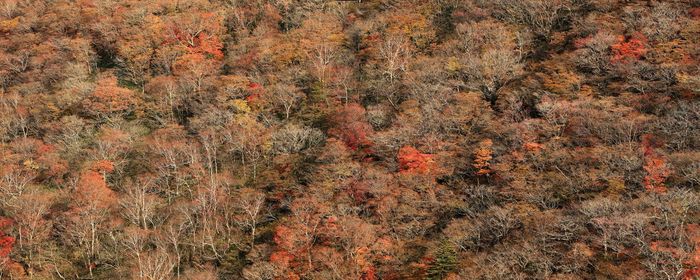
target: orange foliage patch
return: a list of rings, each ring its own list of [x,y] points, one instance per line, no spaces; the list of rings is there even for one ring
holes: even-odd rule
[[[490,168],[490,161],[492,158],[492,147],[493,143],[491,139],[487,139],[480,142],[479,147],[476,151],[474,160],[473,167],[477,169],[476,174],[480,176],[487,175],[493,172]]]
[[[539,143],[532,142],[528,142],[523,145],[523,147],[524,149],[530,152],[538,152],[543,149],[543,145]]]
[[[126,111],[136,104],[136,102],[131,90],[124,88],[118,86],[117,78],[113,76],[101,79],[91,96],[84,102],[83,106],[87,112],[94,115],[109,114]]]
[[[93,203],[98,205],[107,206],[113,204],[116,198],[114,192],[107,185],[104,176],[100,172],[93,170],[87,170],[81,174],[76,190],[78,198],[84,202]]]
[[[214,36],[207,35],[206,33],[201,33],[194,41],[196,45],[188,49],[190,52],[197,53],[201,53],[211,57],[215,59],[219,60],[223,59],[224,55],[221,49],[223,48],[223,44],[218,37]]]
[[[205,29],[198,32],[192,32],[192,30],[187,30],[191,32],[186,32],[177,24],[173,25],[172,30],[175,36],[175,40],[178,41],[185,46],[189,54],[199,54],[218,60],[223,59],[224,55],[222,51],[223,44],[216,34],[220,32],[222,27],[218,24],[221,21],[215,13],[206,12],[208,13],[196,13],[185,19],[185,24],[199,24]]]
[[[114,169],[114,165],[111,161],[105,160],[99,160],[92,165],[91,169],[95,171],[108,173],[113,171]]]
[[[434,166],[433,155],[429,154],[425,154],[410,146],[405,146],[400,149],[397,157],[399,165],[400,172],[413,173],[424,173],[428,172],[432,170]]]
[[[294,241],[293,238],[293,234],[291,229],[285,226],[278,226],[275,231],[274,240],[278,247],[286,249],[290,249],[293,248]]]
[[[638,60],[647,53],[646,45],[648,41],[646,37],[639,33],[634,33],[628,40],[623,36],[618,36],[618,42],[611,46],[612,55],[611,62],[616,63],[628,61],[633,60]]]

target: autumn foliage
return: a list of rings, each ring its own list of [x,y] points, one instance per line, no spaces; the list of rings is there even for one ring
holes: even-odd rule
[[[476,170],[476,174],[480,176],[487,176],[492,173],[490,160],[491,161],[493,157],[492,154],[493,153],[492,149],[493,141],[489,139],[485,139],[479,143],[478,147],[474,154],[474,161],[472,165]]]
[[[358,104],[348,104],[342,108],[332,117],[334,126],[329,130],[329,134],[341,140],[351,149],[356,151],[359,150],[367,153],[373,144],[369,137],[372,135],[373,131],[371,126],[367,122],[365,118],[365,109]]]
[[[611,46],[612,55],[611,62],[615,63],[638,60],[644,56],[647,52],[646,46],[647,42],[646,38],[643,34],[639,33],[635,33],[628,38],[621,35],[617,37],[617,42]]]
[[[93,203],[102,207],[107,207],[113,203],[114,203],[115,195],[114,193],[107,184],[107,174],[113,171],[113,164],[108,161],[101,160],[90,165],[81,175],[77,185],[76,192],[77,197],[85,203],[93,204]]]
[[[13,224],[12,220],[4,217],[0,217],[0,264],[4,264],[8,259],[9,255],[13,249],[15,242],[15,237],[9,236],[4,232],[7,228]]]
[[[409,146],[403,146],[399,151],[397,156],[399,167],[400,172],[409,173],[424,173],[429,172],[434,169],[435,162],[432,154],[426,154],[422,153],[413,147]]]
[[[649,191],[660,193],[666,192],[667,189],[665,185],[666,180],[670,174],[670,169],[667,164],[667,160],[663,156],[658,154],[655,150],[657,143],[654,143],[653,136],[647,134],[642,137],[642,148],[644,156],[644,169],[647,173],[644,179],[644,187]]]
[[[136,104],[136,99],[132,91],[128,89],[119,86],[116,77],[112,76],[107,76],[98,81],[97,85],[92,94],[85,101],[83,105],[85,112],[92,115],[108,117],[119,113],[128,113],[133,109]]]
[[[694,279],[700,277],[700,67],[700,7],[696,1],[528,0],[387,1],[194,0],[1,0],[0,5],[0,279],[309,280],[604,279]]]

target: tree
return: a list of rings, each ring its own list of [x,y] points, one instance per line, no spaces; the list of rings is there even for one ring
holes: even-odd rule
[[[610,46],[612,54],[611,62],[616,63],[638,60],[646,54],[647,50],[645,46],[647,42],[647,40],[645,36],[639,33],[635,33],[628,39],[623,36],[618,36],[617,43],[613,44]]]
[[[254,250],[255,246],[256,230],[261,218],[261,215],[265,209],[265,196],[264,194],[252,189],[242,189],[236,194],[235,207],[239,213],[236,219],[238,224],[246,230],[250,232],[250,250]]]
[[[136,85],[142,86],[149,77],[151,73],[151,60],[154,52],[153,45],[147,34],[135,34],[122,39],[124,40],[119,45],[118,51],[119,55],[117,61],[121,67],[122,71],[125,75],[127,79]]]
[[[108,120],[115,117],[124,116],[134,112],[138,99],[132,91],[118,86],[116,77],[108,75],[99,80],[95,89],[90,96],[85,99],[82,104],[83,111],[89,116],[102,120]]]
[[[319,13],[312,16],[303,22],[301,27],[298,31],[300,37],[298,41],[312,70],[319,81],[324,85],[330,80],[335,61],[340,58],[340,48],[343,37],[341,31],[341,27],[335,19],[333,14],[327,13]]]
[[[551,1],[545,0],[529,0],[521,1],[499,0],[494,2],[496,16],[502,20],[525,25],[529,27],[536,35],[541,36],[548,39],[554,28],[563,22],[574,7],[573,1],[567,0],[555,0]]]
[[[52,252],[51,248],[47,248],[46,244],[50,242],[53,221],[45,218],[49,213],[51,205],[55,200],[54,194],[40,187],[33,186],[25,193],[16,199],[5,205],[6,213],[12,217],[14,221],[13,226],[15,230],[16,242],[15,246],[14,259],[23,264],[25,273],[33,277],[40,277],[45,276],[47,272],[44,267],[47,262],[46,260]]]
[[[66,221],[60,227],[64,229],[64,239],[75,248],[80,261],[88,271],[89,276],[93,276],[93,271],[97,266],[97,262],[101,260],[101,256],[104,252],[103,235],[112,228],[109,224],[111,212],[117,201],[115,192],[108,187],[105,174],[112,171],[111,164],[104,162],[97,162],[86,167],[81,174],[74,191],[75,198],[72,202],[72,208],[66,213]]]
[[[220,63],[217,61],[212,59],[208,59],[203,53],[189,53],[178,58],[173,65],[173,73],[182,80],[186,88],[190,89],[196,93],[200,92],[205,85],[207,78],[216,73],[220,67]]]
[[[305,96],[296,86],[285,84],[274,84],[269,91],[270,98],[275,106],[282,107],[284,113],[285,119],[289,119],[290,115],[292,111],[302,100]]]
[[[124,194],[119,198],[119,203],[122,208],[122,214],[127,220],[143,229],[147,230],[158,225],[159,224],[158,209],[165,203],[162,203],[161,198],[154,194],[153,181],[151,178],[140,178],[135,181],[130,181],[123,185],[123,190]]]
[[[410,50],[411,47],[407,39],[406,39],[400,35],[390,35],[385,38],[379,48],[379,56],[384,62],[384,73],[387,77],[390,83],[393,84],[398,77],[400,73],[405,71],[408,63],[408,59],[411,55]]]
[[[491,167],[490,169],[491,163],[489,162],[493,159],[492,152],[492,148],[493,142],[489,139],[485,139],[479,143],[478,147],[474,154],[474,161],[472,165],[476,170],[476,175],[481,176],[489,176],[492,172]]]
[[[399,150],[397,158],[398,158],[399,168],[400,172],[415,173],[424,173],[432,171],[434,168],[434,164],[433,155],[420,153],[418,150],[410,146],[404,146]]]
[[[155,177],[155,184],[159,187],[159,191],[163,193],[169,202],[183,195],[190,195],[194,187],[200,180],[199,171],[202,167],[199,143],[189,137],[183,127],[175,125],[170,125],[153,132],[145,141],[147,145],[147,163],[153,170]]]
[[[180,13],[171,26],[171,38],[183,45],[189,54],[199,54],[205,57],[210,57],[220,61],[223,57],[222,47],[224,46],[218,36],[224,32],[223,19],[219,14],[211,12],[192,12],[190,13]]]
[[[602,74],[610,70],[610,54],[609,50],[611,45],[618,43],[620,38],[609,32],[604,31],[600,31],[592,35],[576,40],[574,44],[578,48],[575,52],[576,56],[574,63],[581,71],[596,74]]]
[[[350,149],[358,151],[368,152],[373,144],[370,137],[373,132],[371,126],[367,123],[365,115],[365,109],[358,104],[353,103],[344,106],[332,117],[333,127],[327,132],[332,136],[342,140]]]
[[[289,124],[278,129],[271,135],[272,151],[276,154],[289,154],[298,153],[306,149],[312,148],[322,144],[325,135],[320,130],[295,124]]]
[[[447,241],[443,241],[440,246],[436,254],[434,262],[430,266],[427,273],[427,279],[433,280],[434,279],[445,279],[446,276],[456,268],[458,263],[457,254],[451,244]]]
[[[644,155],[644,167],[643,167],[647,174],[644,178],[644,187],[651,192],[663,193],[667,191],[667,189],[664,183],[671,173],[671,171],[667,164],[667,163],[665,158],[654,151],[658,144],[654,143],[653,136],[646,134],[642,136],[642,148]]]
[[[262,161],[269,153],[270,146],[268,145],[269,137],[269,130],[255,120],[249,115],[243,115],[237,117],[228,124],[227,130],[225,136],[226,141],[231,144],[228,149],[229,152],[237,156],[240,160],[244,167],[243,173],[246,177],[249,174],[247,168],[252,165],[251,175],[253,180],[257,179],[258,168]]]
[[[270,258],[275,262],[286,264],[282,267],[288,268],[287,272],[295,272],[310,273],[318,266],[318,262],[314,258],[314,245],[317,243],[319,235],[330,209],[316,198],[312,196],[306,196],[297,199],[291,203],[291,207],[292,215],[288,221],[287,225],[282,225],[277,227],[274,239],[278,249]]]
[[[15,238],[11,236],[6,235],[4,231],[6,227],[10,226],[14,222],[10,219],[5,217],[0,217],[0,229],[3,231],[0,231],[0,268],[4,269],[13,263],[9,256],[13,249],[15,242]]]
[[[502,49],[487,50],[478,57],[474,57],[468,63],[469,67],[466,74],[469,78],[475,88],[483,93],[486,100],[495,106],[499,94],[499,90],[510,82],[518,78],[522,73],[522,66],[520,59],[514,51]]]

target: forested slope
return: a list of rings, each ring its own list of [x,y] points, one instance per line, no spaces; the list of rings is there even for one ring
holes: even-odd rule
[[[361,279],[697,279],[700,274],[700,1],[558,0],[376,0],[350,1],[302,0],[0,0],[0,279]]]

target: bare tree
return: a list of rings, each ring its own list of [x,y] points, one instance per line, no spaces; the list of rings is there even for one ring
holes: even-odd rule
[[[563,21],[574,6],[570,0],[497,0],[493,2],[496,8],[496,16],[503,20],[518,24],[522,24],[528,26],[536,35],[548,38],[555,26]]]
[[[121,213],[126,219],[144,229],[154,226],[158,223],[157,218],[157,211],[161,204],[159,197],[151,193],[152,191],[152,180],[140,180],[136,182],[129,182],[124,185],[124,194],[120,199],[119,204],[121,205],[122,209]]]
[[[253,189],[245,188],[247,189],[242,189],[237,192],[234,199],[235,207],[239,213],[237,216],[236,223],[246,230],[250,232],[250,245],[251,251],[254,247],[257,226],[260,221],[262,211],[264,210],[265,196],[262,192],[257,191]]]
[[[273,152],[279,154],[296,153],[308,148],[313,147],[319,144],[323,141],[324,135],[320,130],[294,124],[289,124],[279,129],[271,135],[272,145]]]
[[[390,35],[385,38],[379,47],[379,56],[384,62],[384,73],[388,78],[390,83],[393,84],[400,73],[406,71],[406,69],[410,55],[410,44],[405,37],[398,35]]]
[[[270,96],[273,102],[277,106],[281,106],[284,112],[285,119],[289,119],[292,109],[294,109],[302,99],[304,95],[296,86],[287,84],[275,84],[270,92]]]
[[[484,95],[484,98],[489,101],[494,106],[498,98],[499,90],[510,82],[519,78],[523,71],[523,66],[518,55],[513,50],[497,49],[491,49],[486,51],[478,57],[471,57],[468,61],[466,73],[468,83],[474,88],[481,91]]]

